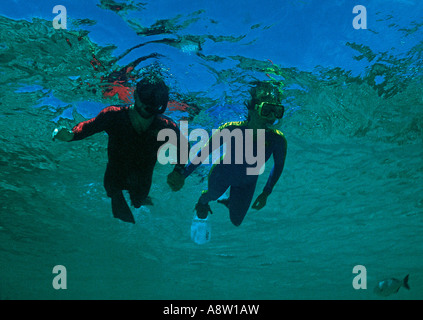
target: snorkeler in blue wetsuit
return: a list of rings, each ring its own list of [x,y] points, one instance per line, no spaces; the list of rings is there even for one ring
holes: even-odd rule
[[[256,142],[258,129],[265,129],[265,148],[255,148],[255,152],[265,151],[265,163],[273,155],[274,165],[263,191],[257,198],[251,208],[259,210],[266,206],[267,199],[281,175],[284,165],[287,149],[287,142],[282,132],[271,128],[275,121],[283,118],[284,108],[280,103],[282,99],[282,94],[279,88],[269,81],[256,82],[254,87],[250,90],[251,100],[246,103],[248,110],[248,117],[246,121],[240,122],[229,122],[218,128],[231,130],[240,129],[244,138],[248,133],[247,128],[252,130]],[[253,198],[259,174],[249,175],[246,169],[252,166],[246,162],[225,164],[221,162],[212,166],[208,181],[208,191],[203,191],[195,207],[198,218],[205,219],[211,210],[208,202],[218,200],[230,187],[230,194],[228,199],[218,201],[229,208],[231,222],[238,227],[242,222],[249,208]],[[193,160],[181,170],[175,170],[169,175],[168,180],[170,187],[176,191],[182,187],[185,180],[202,162]],[[212,150],[212,137],[204,147]],[[232,154],[235,146],[231,144]],[[201,150],[197,156],[201,155]]]

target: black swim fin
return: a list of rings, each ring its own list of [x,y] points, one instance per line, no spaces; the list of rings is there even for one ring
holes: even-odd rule
[[[125,222],[135,223],[135,220],[133,215],[122,193],[123,192],[120,192],[112,197],[111,204],[112,202],[112,212],[114,217],[121,220]]]

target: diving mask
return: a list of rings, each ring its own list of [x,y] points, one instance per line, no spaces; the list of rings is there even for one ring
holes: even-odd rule
[[[268,117],[273,113],[275,117],[276,118],[281,120],[284,114],[284,106],[280,104],[276,104],[267,102],[263,102],[259,105],[256,105],[256,109],[258,112],[259,116],[264,117]]]

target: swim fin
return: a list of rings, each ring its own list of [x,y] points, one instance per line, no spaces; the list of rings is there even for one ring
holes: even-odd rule
[[[112,208],[112,212],[114,217],[121,220],[125,222],[135,223],[135,220],[133,215],[122,193],[122,191],[111,197]]]

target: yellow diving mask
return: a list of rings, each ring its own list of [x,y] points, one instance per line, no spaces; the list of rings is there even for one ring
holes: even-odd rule
[[[258,111],[258,115],[262,117],[268,117],[273,113],[275,117],[276,118],[281,120],[284,114],[284,106],[280,104],[276,104],[267,102],[263,102],[259,105],[256,105],[256,110]]]

